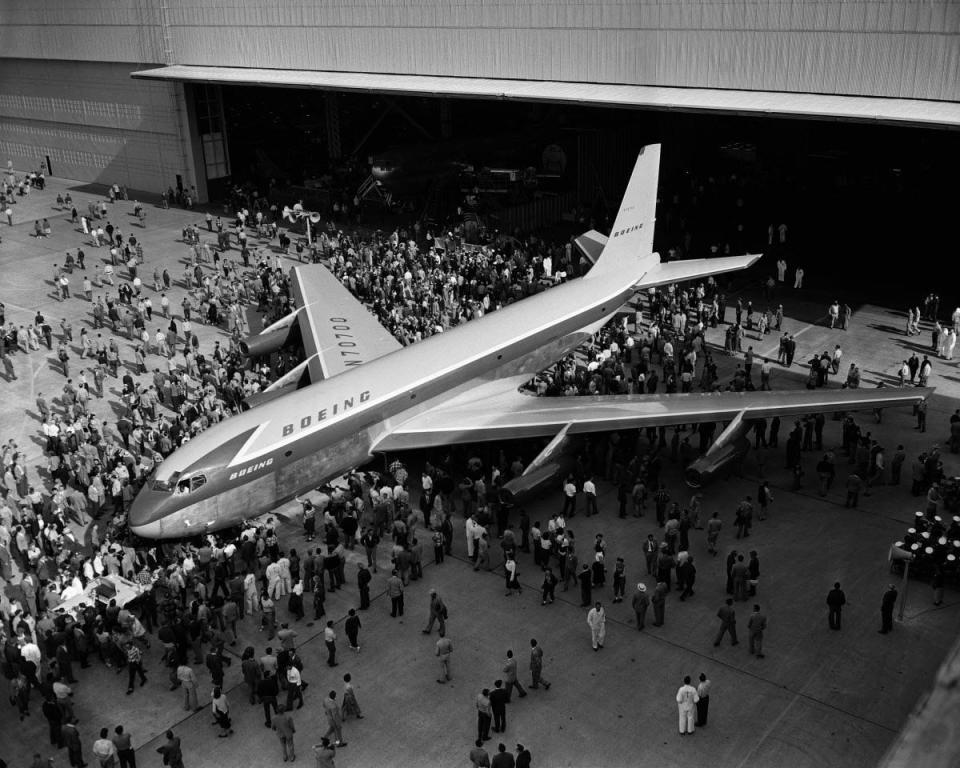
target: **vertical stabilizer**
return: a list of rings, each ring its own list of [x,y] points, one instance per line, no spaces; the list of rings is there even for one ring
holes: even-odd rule
[[[627,279],[638,279],[647,271],[659,263],[659,255],[652,253],[661,147],[658,143],[644,147],[640,152],[609,237],[601,255],[587,277],[621,271]]]

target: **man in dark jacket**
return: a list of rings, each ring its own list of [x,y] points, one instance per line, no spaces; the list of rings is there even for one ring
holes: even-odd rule
[[[892,631],[893,625],[893,610],[898,596],[898,592],[894,584],[889,584],[887,589],[883,594],[881,606],[881,613],[882,627],[879,633],[886,634]]]
[[[837,630],[841,630],[841,611],[846,602],[844,593],[840,587],[840,583],[836,582],[833,589],[829,592],[826,601],[829,609],[828,616],[828,621],[830,629]]]

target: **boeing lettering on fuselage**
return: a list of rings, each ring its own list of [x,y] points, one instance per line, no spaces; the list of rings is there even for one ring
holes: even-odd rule
[[[231,473],[228,479],[231,481],[248,475],[261,469],[268,467],[273,464],[274,460],[273,458],[269,458],[246,467],[244,469]]]
[[[303,415],[297,422],[285,424],[282,431],[282,436],[287,437],[298,429],[303,430],[308,429],[315,424],[334,416],[339,415],[354,407],[356,402],[365,403],[370,399],[370,390],[364,390],[356,396],[348,397],[336,402],[331,405],[314,413]]]

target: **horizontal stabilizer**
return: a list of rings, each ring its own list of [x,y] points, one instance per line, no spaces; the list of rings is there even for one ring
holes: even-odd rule
[[[575,238],[574,242],[580,252],[588,259],[591,264],[596,264],[602,253],[608,239],[605,235],[595,230],[591,230]]]
[[[674,261],[656,264],[640,280],[639,285],[646,288],[675,283],[748,268],[761,258],[762,254],[747,254],[742,256],[738,256]]]

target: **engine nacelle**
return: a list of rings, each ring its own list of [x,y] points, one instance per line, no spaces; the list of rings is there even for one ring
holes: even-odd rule
[[[715,444],[702,456],[690,464],[685,471],[684,478],[687,484],[693,488],[700,488],[708,482],[722,470],[734,462],[742,459],[748,451],[750,446],[749,441],[744,435],[719,446]]]
[[[691,463],[685,471],[685,480],[690,487],[699,488],[732,462],[742,459],[749,450],[749,441],[747,435],[753,423],[745,418],[742,410],[727,426],[703,456]]]
[[[269,355],[287,346],[295,346],[301,343],[300,331],[298,322],[299,312],[294,312],[281,319],[258,334],[248,337],[240,342],[241,353],[248,357],[257,357]]]

